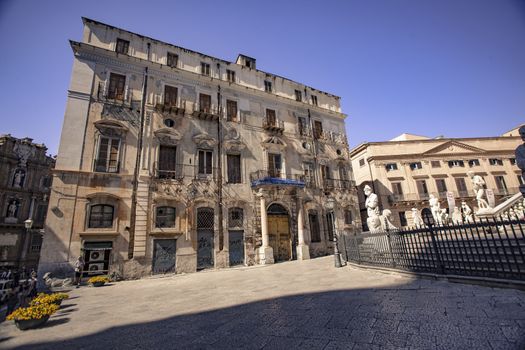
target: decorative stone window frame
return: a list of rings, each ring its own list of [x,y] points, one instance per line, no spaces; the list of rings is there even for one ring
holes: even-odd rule
[[[119,222],[119,206],[121,198],[115,195],[109,193],[101,192],[96,192],[98,193],[93,193],[86,196],[87,201],[85,209],[85,215],[84,224],[85,232],[110,232],[108,233],[118,232]],[[109,205],[113,206],[113,214],[112,227],[104,228],[90,228],[89,224],[91,212],[91,208],[96,205]]]
[[[172,87],[177,88],[177,98],[176,102],[177,106],[181,106],[182,101],[181,96],[183,85],[177,82],[178,83],[170,82],[172,81],[168,82],[167,81],[163,79],[161,80],[160,81],[160,92],[156,97],[155,102],[161,104],[165,104],[165,87],[166,85]]]
[[[93,155],[92,168],[95,173],[96,171],[96,162],[98,158],[101,139],[101,137],[107,137],[113,139],[119,139],[119,146],[117,158],[118,170],[114,173],[120,173],[125,167],[125,163],[120,164],[122,159],[125,159],[126,139],[127,133],[129,129],[125,125],[118,121],[103,119],[104,120],[99,120],[94,123],[95,130],[94,134],[95,138],[95,143],[93,151]]]
[[[230,96],[224,96],[224,103],[223,110],[224,120],[228,123],[235,123],[240,124],[242,123],[240,109],[240,100],[238,97]],[[227,100],[236,102],[237,106],[235,120],[227,120]]]
[[[100,80],[103,81],[103,94],[104,98],[108,98],[107,97],[110,81],[111,73],[125,76],[124,93],[124,102],[128,102],[131,98],[130,93],[131,95],[130,82],[132,79],[133,73],[124,70],[112,69],[106,68],[103,73],[104,77],[105,78]],[[131,53],[128,54],[131,56]],[[131,44],[130,49],[131,51]]]
[[[152,218],[150,228],[152,234],[182,234],[183,230],[182,219],[185,214],[186,210],[186,205],[180,201],[174,200],[170,198],[157,197],[154,201],[151,209],[152,211]],[[171,207],[175,208],[175,222],[173,227],[157,227],[156,225],[157,207]]]

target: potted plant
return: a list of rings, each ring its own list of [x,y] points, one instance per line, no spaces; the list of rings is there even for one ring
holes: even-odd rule
[[[6,317],[7,320],[14,320],[17,327],[21,330],[25,330],[38,327],[42,325],[49,319],[50,315],[57,311],[59,308],[59,306],[55,304],[44,304],[38,304],[24,308],[19,308]]]
[[[69,295],[65,293],[54,293],[50,294],[40,293],[31,301],[30,305],[33,306],[39,304],[53,304],[60,305],[64,299],[70,298],[69,297]]]
[[[99,287],[104,285],[104,284],[109,282],[109,278],[105,276],[95,276],[90,278],[89,277],[88,283],[89,283],[94,287]]]

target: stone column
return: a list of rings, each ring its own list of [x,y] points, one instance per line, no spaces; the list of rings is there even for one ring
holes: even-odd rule
[[[267,217],[266,206],[265,194],[261,188],[257,194],[260,200],[260,209],[261,225],[262,241],[262,245],[259,249],[259,260],[260,264],[274,264],[273,249],[269,244],[269,238]]]
[[[299,260],[305,260],[310,259],[309,251],[309,247],[305,244],[304,233],[304,210],[302,197],[299,193],[297,196],[297,217],[298,235],[297,258]]]

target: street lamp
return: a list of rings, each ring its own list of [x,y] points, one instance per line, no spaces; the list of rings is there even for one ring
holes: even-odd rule
[[[331,212],[332,227],[335,232],[334,233],[334,264],[336,268],[338,268],[342,267],[341,259],[338,247],[337,238],[337,232],[335,224],[335,213],[334,209],[335,205],[335,199],[331,196],[329,196],[326,201],[326,202],[325,206],[328,211],[332,211]]]

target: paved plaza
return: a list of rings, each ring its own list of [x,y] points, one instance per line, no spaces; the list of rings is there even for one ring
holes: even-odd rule
[[[297,261],[273,265],[176,275],[121,282],[99,288],[85,287],[71,291],[71,298],[64,303],[62,309],[50,319],[44,328],[21,332],[10,321],[0,323],[0,348],[41,349],[332,349],[525,349],[525,292],[509,289],[500,289],[427,280],[349,267],[334,269],[331,256],[302,262]]]

